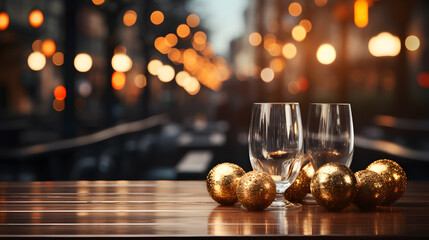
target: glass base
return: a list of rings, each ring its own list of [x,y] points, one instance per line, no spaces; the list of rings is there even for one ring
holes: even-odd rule
[[[277,194],[275,199],[269,207],[270,208],[285,208],[288,210],[292,210],[301,208],[302,205],[298,203],[293,203],[285,199],[283,194]]]

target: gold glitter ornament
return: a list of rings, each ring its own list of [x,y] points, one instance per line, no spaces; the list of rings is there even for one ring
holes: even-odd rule
[[[377,173],[373,171],[367,170],[362,170],[355,173],[355,176],[357,181],[356,190],[356,194],[354,204],[360,208],[366,210],[373,209],[378,206],[381,205],[386,196],[386,185],[384,179]]]
[[[356,179],[353,173],[346,165],[336,162],[330,162],[320,167],[315,173],[311,181],[311,185],[310,186],[313,197],[319,205],[331,211],[340,211],[350,205],[354,199],[356,190]]]
[[[249,210],[253,211],[257,211],[262,210],[268,207],[274,200],[276,196],[276,186],[274,181],[269,174],[262,171],[252,171],[245,174],[240,180],[237,187],[237,196],[239,201],[243,206]]]
[[[379,174],[384,178],[386,185],[386,191],[387,189],[386,197],[382,204],[383,205],[388,205],[394,202],[402,196],[406,188],[407,182],[407,178],[405,172],[400,165],[393,161],[388,159],[380,159],[370,164],[367,169],[375,172]]]
[[[308,163],[300,170],[296,178],[290,187],[289,187],[285,190],[284,195],[285,199],[291,202],[297,203],[302,201],[310,190],[310,186],[311,180],[314,174],[314,170],[311,163]]]
[[[232,205],[237,202],[236,189],[238,183],[240,179],[245,173],[245,172],[242,168],[235,164],[229,163],[223,163],[217,165],[213,168],[212,168],[207,176],[206,182],[207,190],[213,200],[217,202],[222,205]]]

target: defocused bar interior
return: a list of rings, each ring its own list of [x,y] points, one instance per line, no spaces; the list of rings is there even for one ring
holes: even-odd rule
[[[212,166],[224,162],[236,163],[249,172],[248,134],[252,102],[299,102],[304,120],[311,102],[346,102],[352,105],[355,139],[355,149],[351,169],[356,172],[379,158],[393,159],[403,166],[409,180],[429,180],[429,33],[429,2],[421,0],[404,1],[370,0],[308,0],[304,1],[274,0],[207,1],[199,0],[75,0],[0,0],[0,181],[111,180],[204,180]]]

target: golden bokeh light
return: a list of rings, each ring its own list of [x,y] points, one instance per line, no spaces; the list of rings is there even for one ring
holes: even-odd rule
[[[151,22],[155,25],[160,25],[164,20],[164,14],[160,11],[157,10],[157,11],[152,12],[151,16],[150,17]]]
[[[121,45],[119,45],[115,47],[113,51],[115,55],[116,54],[126,54],[127,50],[125,46]]]
[[[199,31],[195,33],[193,37],[193,42],[194,40],[197,44],[201,45],[204,45],[205,44],[207,39],[207,35],[203,32],[201,31]]]
[[[111,64],[114,70],[118,72],[125,72],[129,71],[132,67],[133,63],[131,59],[128,55],[124,54],[116,54],[112,57],[111,62]]]
[[[194,14],[190,14],[190,16],[189,14],[186,20],[187,25],[190,27],[194,28],[198,26],[200,22],[200,17],[199,19],[198,15]]]
[[[189,73],[185,71],[181,71],[177,73],[175,79],[176,83],[180,86],[183,86],[185,82],[186,78],[190,77]]]
[[[29,15],[29,21],[30,25],[34,28],[38,28],[43,24],[44,18],[43,14],[40,10],[36,9],[32,11],[31,12]]]
[[[368,23],[368,0],[356,0],[354,4],[354,22],[356,26],[360,28],[364,28]]]
[[[176,49],[177,48],[172,48],[168,53],[168,57],[172,62],[176,63],[180,63],[181,58],[181,54],[180,50]]]
[[[65,99],[67,94],[66,94],[67,92],[65,87],[61,85],[57,86],[54,90],[54,95],[55,99],[59,100],[63,100]]]
[[[164,65],[158,69],[158,77],[160,81],[165,82],[169,82],[173,80],[175,75],[175,71],[173,67],[169,65]]]
[[[249,36],[248,41],[249,39],[249,43],[253,46],[258,46],[262,41],[262,39],[261,34],[260,34],[257,32],[252,32]]]
[[[191,77],[189,76],[184,80],[183,87],[190,95],[194,95],[198,93],[201,87],[200,83],[198,81],[195,77]]]
[[[281,72],[284,68],[286,64],[284,59],[278,57],[273,59],[272,59],[270,63],[270,68],[275,72]]]
[[[189,36],[190,32],[190,27],[185,24],[180,24],[177,28],[177,35],[181,38],[185,38]]]
[[[304,40],[306,36],[306,31],[303,26],[299,25],[295,26],[292,30],[292,35],[293,39],[299,42]]]
[[[278,43],[274,43],[269,46],[268,51],[271,56],[277,56],[281,55],[282,51],[282,47]]]
[[[122,72],[114,72],[112,75],[111,82],[113,89],[118,90],[120,90],[124,88],[126,81],[126,74]]]
[[[264,37],[264,48],[268,51],[271,45],[276,43],[276,36],[273,34],[266,34]]]
[[[158,74],[158,70],[163,66],[163,64],[160,60],[156,59],[152,60],[148,63],[148,64],[147,68],[150,74],[154,75],[155,77]]]
[[[260,77],[261,75],[261,79],[265,82],[271,82],[274,78],[274,71],[272,69],[268,68],[264,68],[261,72]]]
[[[85,53],[81,53],[77,54],[74,60],[74,65],[77,71],[82,72],[86,72],[90,70],[92,66],[92,59],[90,55]]]
[[[0,12],[0,31],[3,31],[7,29],[10,23],[10,20],[8,14],[5,12]]]
[[[43,69],[45,67],[46,63],[46,59],[44,55],[40,52],[32,52],[29,56],[27,60],[28,65],[32,71],[39,71]]]
[[[105,2],[105,0],[92,0],[93,4],[98,6],[104,4]]]
[[[167,41],[167,45],[170,47],[174,47],[176,45],[178,41],[178,37],[173,33],[170,33],[165,36],[165,40]]]
[[[282,52],[285,58],[289,59],[293,59],[295,57],[297,53],[297,49],[293,43],[288,43],[283,46]]]
[[[411,35],[406,38],[405,43],[406,48],[410,51],[414,51],[418,49],[420,45],[420,41],[418,37],[414,35]]]
[[[59,66],[63,65],[64,63],[64,54],[61,52],[57,52],[53,55],[52,60],[54,64],[54,65]]]
[[[42,41],[40,40],[35,40],[32,44],[32,48],[34,52],[41,52],[42,50]]]
[[[141,74],[139,74],[134,78],[134,81],[135,85],[139,88],[143,88],[145,87],[147,83],[147,79],[146,79],[145,75]]]
[[[302,8],[301,4],[300,4],[297,2],[293,2],[289,5],[288,10],[290,15],[295,16],[299,16],[302,12]]]
[[[56,46],[55,42],[51,39],[47,39],[43,41],[41,48],[42,52],[46,57],[50,57],[54,54],[56,50]]]
[[[401,49],[401,43],[399,38],[387,32],[383,32],[379,34],[378,35],[371,38],[368,44],[368,48],[371,54],[376,57],[393,56],[397,56],[399,53]]]
[[[167,54],[170,49],[169,43],[167,41],[164,37],[159,37],[155,39],[154,44],[155,48],[160,52],[164,54]]]
[[[54,110],[58,111],[59,112],[64,110],[65,108],[65,102],[66,101],[62,100],[55,99],[53,102],[53,106]]]
[[[317,55],[316,55],[319,62],[325,65],[328,65],[335,61],[336,57],[336,52],[333,46],[329,44],[323,44],[318,48],[317,52]]]
[[[123,17],[123,24],[128,27],[130,27],[134,25],[136,23],[137,19],[137,14],[136,12],[132,10],[127,10],[129,11],[126,11]]]
[[[311,22],[307,19],[304,19],[300,21],[299,25],[303,27],[308,34],[309,30],[310,32],[312,28],[312,26]]]
[[[314,0],[314,2],[317,6],[322,7],[326,5],[327,4],[327,0]]]
[[[298,93],[299,93],[300,89],[299,90],[299,85],[297,81],[292,81],[288,83],[288,92],[294,95]]]

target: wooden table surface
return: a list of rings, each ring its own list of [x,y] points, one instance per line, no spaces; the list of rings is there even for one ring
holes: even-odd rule
[[[251,212],[237,206],[227,207],[216,204],[209,196],[203,181],[80,181],[76,182],[52,182],[0,183],[0,237],[85,237],[158,237],[194,237],[198,238],[217,237],[227,237],[234,238],[239,235],[246,237],[290,237],[296,239],[311,237],[318,239],[361,239],[382,238],[387,239],[400,238],[409,239],[413,238],[429,239],[429,183],[420,183],[410,182],[404,196],[391,206],[379,208],[372,212],[362,212],[352,206],[341,212],[329,212],[318,206],[309,193],[300,210],[269,209],[258,212]]]

